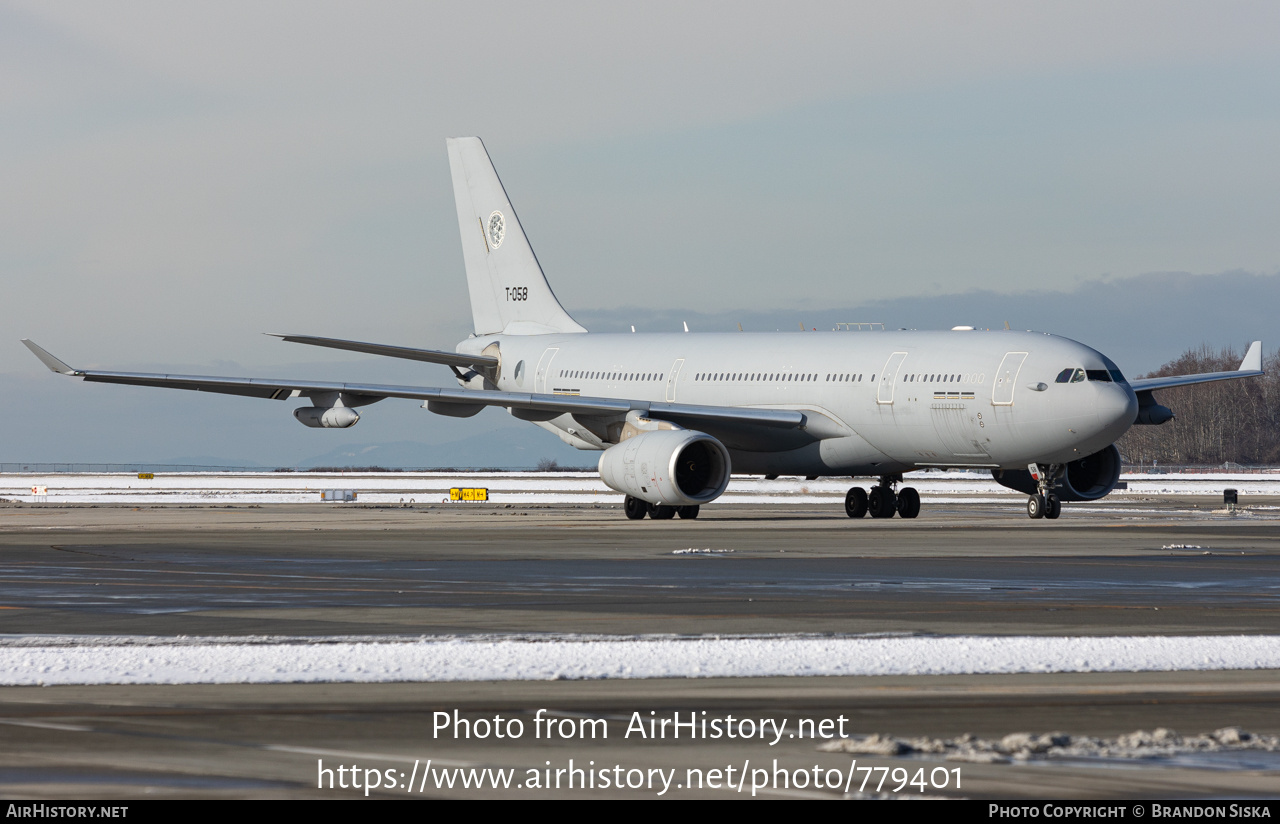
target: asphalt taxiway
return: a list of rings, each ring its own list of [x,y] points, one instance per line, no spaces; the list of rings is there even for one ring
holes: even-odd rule
[[[0,505],[0,633],[26,634],[363,636],[492,633],[910,633],[1023,635],[1280,634],[1280,501],[1259,498],[1233,517],[1210,498],[1165,498],[1067,510],[1058,522],[1030,521],[1013,495],[1006,503],[937,500],[916,521],[851,521],[830,506],[708,506],[697,521],[630,522],[610,507],[454,505],[400,507],[277,505],[227,507]],[[633,711],[667,710],[850,719],[853,734],[985,735],[1056,729],[1097,736],[1165,726],[1189,733],[1229,726],[1280,733],[1280,679],[1274,671],[925,677],[702,679],[647,681],[0,688],[0,793],[42,797],[169,795],[338,797],[352,792],[315,789],[317,758],[394,768],[421,759],[522,767],[569,759],[668,767],[771,760],[848,766],[849,757],[817,752],[812,741],[786,741],[773,748],[753,742],[456,741],[432,738],[434,712],[529,714],[542,707],[567,715],[624,719]],[[1170,765],[1122,770],[1098,765],[959,765],[971,783],[936,794],[1001,797],[1097,797],[1273,793],[1280,766],[1262,763]],[[506,795],[512,791],[453,789],[425,795]],[[615,791],[551,790],[541,795],[619,794]]]

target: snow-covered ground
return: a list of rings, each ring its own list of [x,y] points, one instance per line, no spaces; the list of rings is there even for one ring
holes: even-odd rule
[[[352,682],[1003,673],[1244,669],[1280,669],[1280,636],[1086,637],[823,637],[801,636],[735,637],[538,637],[482,636],[410,638],[192,638],[0,636],[0,684]],[[492,503],[619,503],[621,495],[605,487],[595,473],[496,472],[284,473],[164,473],[147,480],[132,474],[0,474],[0,499],[34,502],[32,486],[47,486],[47,503],[321,503],[321,490],[353,489],[362,503],[436,503],[448,500],[451,487],[485,487]],[[1280,495],[1280,471],[1263,473],[1127,474],[1128,490],[1114,492],[1109,501],[1175,494],[1220,495],[1224,487],[1236,487],[1242,495]],[[849,479],[760,478],[735,476],[723,503],[840,503],[850,483]],[[1021,502],[1022,498],[981,473],[927,471],[909,477],[924,498]]]
[[[330,682],[407,682],[855,675],[922,675],[1000,673],[1280,669],[1280,636],[994,637],[823,637],[801,636],[711,637],[473,636],[406,639],[298,638],[209,638],[10,636],[0,640],[0,683],[11,685],[96,684]]]
[[[47,487],[48,503],[319,503],[322,489],[355,489],[361,503],[434,503],[447,500],[452,487],[484,487],[492,503],[618,503],[622,496],[606,487],[595,473],[495,472],[475,473],[446,472],[324,473],[229,473],[157,473],[153,479],[139,479],[136,474],[0,474],[0,498],[23,502],[35,501],[32,486]],[[1115,490],[1109,500],[1168,494],[1220,495],[1224,487],[1236,487],[1243,496],[1280,494],[1280,471],[1256,473],[1158,474],[1125,474],[1120,480],[1128,482],[1128,490]],[[849,479],[828,478],[812,481],[790,476],[768,481],[758,476],[737,476],[720,502],[727,503],[838,503],[852,483]],[[908,483],[918,489],[924,499],[941,496],[964,496],[968,500],[1021,500],[1022,495],[999,485],[988,474],[957,471],[925,471],[908,475]]]

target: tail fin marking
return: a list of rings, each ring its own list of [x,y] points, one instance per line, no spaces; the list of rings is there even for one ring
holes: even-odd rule
[[[539,334],[587,331],[568,315],[551,290],[481,140],[477,137],[448,138],[447,143],[475,333]]]

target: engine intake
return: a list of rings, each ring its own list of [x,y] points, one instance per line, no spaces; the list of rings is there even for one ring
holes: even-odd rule
[[[605,484],[615,490],[651,503],[678,506],[701,505],[717,498],[726,490],[730,477],[731,461],[727,450],[718,440],[707,434],[691,430],[675,429],[642,432],[607,449],[599,460],[599,472]]]
[[[1121,468],[1121,456],[1114,444],[1098,452],[1067,464],[1065,475],[1060,484],[1054,491],[1060,500],[1068,502],[1089,501],[1100,499],[1113,490],[1118,482]],[[993,470],[992,474],[996,481],[1006,487],[1031,495],[1038,493],[1038,485],[1027,470]]]

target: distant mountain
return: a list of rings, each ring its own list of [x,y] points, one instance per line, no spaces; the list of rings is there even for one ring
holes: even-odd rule
[[[535,468],[542,459],[551,459],[566,467],[595,466],[600,453],[580,451],[566,445],[550,434],[531,426],[527,428],[506,428],[443,444],[428,444],[412,441],[345,445],[299,462],[298,467],[359,466],[378,466],[390,468],[419,468],[472,467],[516,469]]]
[[[959,324],[1000,330],[1007,321],[1013,329],[1043,331],[1078,340],[1109,355],[1127,375],[1151,371],[1204,342],[1216,349],[1230,344],[1243,351],[1251,340],[1262,338],[1270,353],[1276,337],[1275,306],[1280,305],[1280,273],[1265,274],[1231,271],[1217,274],[1153,273],[1110,280],[1092,280],[1064,289],[1043,288],[1007,294],[977,289],[955,293],[927,294],[840,306],[833,301],[806,309],[779,308],[698,312],[687,309],[648,309],[629,307],[603,310],[574,309],[574,317],[593,332],[627,332],[633,324],[642,332],[679,332],[685,322],[695,332],[734,332],[740,323],[746,331],[834,330],[840,322],[882,322],[886,328],[948,329]]]
[[[240,468],[260,468],[265,466],[261,463],[242,458],[228,458],[204,455],[198,456],[182,456],[165,458],[161,460],[149,462],[164,465],[191,466],[231,467]]]

